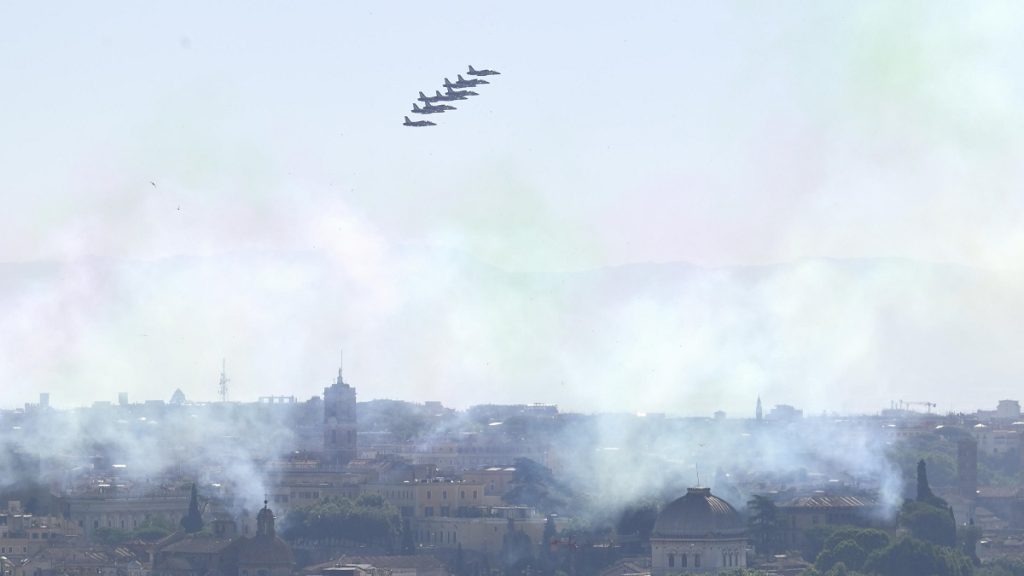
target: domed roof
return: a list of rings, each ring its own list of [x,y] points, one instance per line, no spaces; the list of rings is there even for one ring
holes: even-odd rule
[[[727,502],[711,494],[710,488],[689,488],[686,495],[670,503],[659,513],[652,533],[653,537],[693,537],[704,538],[717,535],[726,536],[734,536],[742,534],[745,530],[745,524],[737,511]]]

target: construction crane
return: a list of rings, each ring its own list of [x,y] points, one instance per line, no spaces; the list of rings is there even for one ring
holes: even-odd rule
[[[907,401],[899,400],[898,403],[899,409],[904,410],[909,410],[909,407],[913,405],[921,405],[926,406],[926,411],[930,414],[932,408],[937,407],[937,404],[929,401]]]

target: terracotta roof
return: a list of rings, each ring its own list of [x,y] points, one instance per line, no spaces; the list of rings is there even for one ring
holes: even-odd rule
[[[1016,498],[1020,496],[1021,491],[1018,487],[996,486],[979,486],[977,489],[977,496],[980,498]]]
[[[866,497],[850,496],[828,495],[817,495],[811,496],[798,497],[780,507],[805,508],[859,508],[877,506],[879,505],[878,501],[874,499]]]
[[[290,565],[294,564],[294,557],[291,549],[281,538],[264,535],[258,535],[251,538],[242,538],[240,542],[239,559],[239,564],[259,564]]]
[[[599,576],[626,576],[649,575],[651,572],[649,558],[626,558],[616,562],[601,572]]]
[[[232,545],[232,541],[228,539],[223,539],[204,537],[187,537],[160,548],[159,552],[164,552],[188,554],[214,554],[221,553]]]
[[[337,566],[367,564],[379,568],[402,569],[416,569],[418,573],[428,573],[435,570],[441,573],[447,573],[445,564],[435,557],[426,555],[407,556],[342,556],[333,561],[308,567],[301,571],[306,574],[318,574],[326,569]]]

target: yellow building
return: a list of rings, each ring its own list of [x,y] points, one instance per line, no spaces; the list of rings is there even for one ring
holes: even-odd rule
[[[361,493],[379,495],[397,507],[403,517],[445,517],[466,515],[468,510],[475,509],[483,505],[484,488],[483,484],[445,479],[431,479],[412,482],[406,482],[391,484],[367,484],[361,487]]]

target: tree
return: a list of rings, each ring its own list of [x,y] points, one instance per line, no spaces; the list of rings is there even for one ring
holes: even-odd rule
[[[899,524],[908,529],[913,537],[936,545],[950,547],[956,546],[956,527],[951,511],[942,509],[923,502],[906,501],[900,511],[899,516]]]
[[[102,544],[110,546],[115,545],[119,545],[131,539],[131,533],[117,528],[100,527],[93,530],[93,539]]]
[[[975,576],[1024,576],[1024,561],[1018,559],[1000,558],[986,563],[979,568],[975,570]]]
[[[900,524],[909,529],[914,537],[937,545],[951,547],[956,546],[957,541],[955,520],[952,511],[947,502],[932,493],[928,481],[925,460],[918,461],[917,472],[917,496],[915,501],[906,501],[900,511],[899,520]]]
[[[408,518],[404,518],[402,524],[402,539],[401,550],[402,554],[409,555],[415,554],[416,549],[413,536],[413,531],[411,527],[410,521]],[[459,550],[461,551],[461,542]]]
[[[824,548],[834,548],[847,539],[855,542],[869,554],[874,551],[886,547],[890,542],[889,536],[882,530],[849,526],[845,526],[837,529],[832,532],[825,541]]]
[[[803,559],[807,561],[813,562],[826,546],[826,543],[833,533],[839,530],[839,527],[828,525],[818,525],[804,531],[803,545],[800,551]]]
[[[378,546],[388,551],[392,550],[399,537],[411,533],[404,530],[397,509],[386,500],[376,495],[364,495],[354,500],[340,497],[331,497],[325,498],[312,505],[290,511],[285,519],[284,538],[291,540],[312,540],[324,542],[334,542],[340,540],[348,540]]]
[[[780,524],[777,507],[771,498],[761,495],[754,495],[753,499],[748,502],[748,507],[750,514],[748,522],[752,541],[758,554],[767,555],[774,554],[778,548]]]
[[[867,552],[852,539],[847,539],[842,541],[834,548],[830,548],[823,551],[818,557],[815,562],[815,567],[820,571],[827,571],[831,573],[832,569],[837,566],[842,566],[842,573],[845,574],[847,569],[859,570],[864,563],[867,557]]]
[[[539,552],[538,557],[541,571],[543,575],[548,576],[554,573],[555,566],[555,561],[552,556],[551,549],[552,543],[556,538],[557,534],[553,515],[548,515],[546,519],[542,538],[539,544]]]
[[[889,546],[870,555],[864,565],[864,571],[868,573],[876,573],[880,576],[905,576],[918,574],[932,576],[970,576],[973,572],[973,566],[970,560],[958,551],[951,548],[942,547],[911,537],[904,537]]]
[[[503,572],[507,576],[522,574],[533,562],[533,545],[528,535],[524,531],[516,529],[513,519],[509,518],[506,533],[503,538],[502,548],[500,554]]]
[[[514,463],[516,470],[513,488],[503,495],[503,500],[508,503],[526,505],[545,513],[564,513],[573,495],[572,491],[565,485],[556,479],[550,469],[539,463],[528,458],[517,458]]]
[[[622,512],[616,525],[616,529],[619,534],[636,534],[643,541],[649,540],[652,530],[657,518],[658,510],[656,505],[650,502],[640,504],[628,507]]]
[[[199,508],[196,484],[192,483],[189,508],[187,513],[181,520],[181,526],[186,533],[193,534],[202,530],[203,526],[203,522]]]
[[[161,518],[156,517],[152,517],[146,519],[140,526],[133,531],[133,538],[151,542],[158,540],[170,534],[173,530],[169,523]]]
[[[932,492],[928,481],[926,463],[922,458],[917,465],[917,490],[916,499],[917,501],[926,503],[939,508],[948,508],[949,506],[945,500],[937,496]]]

